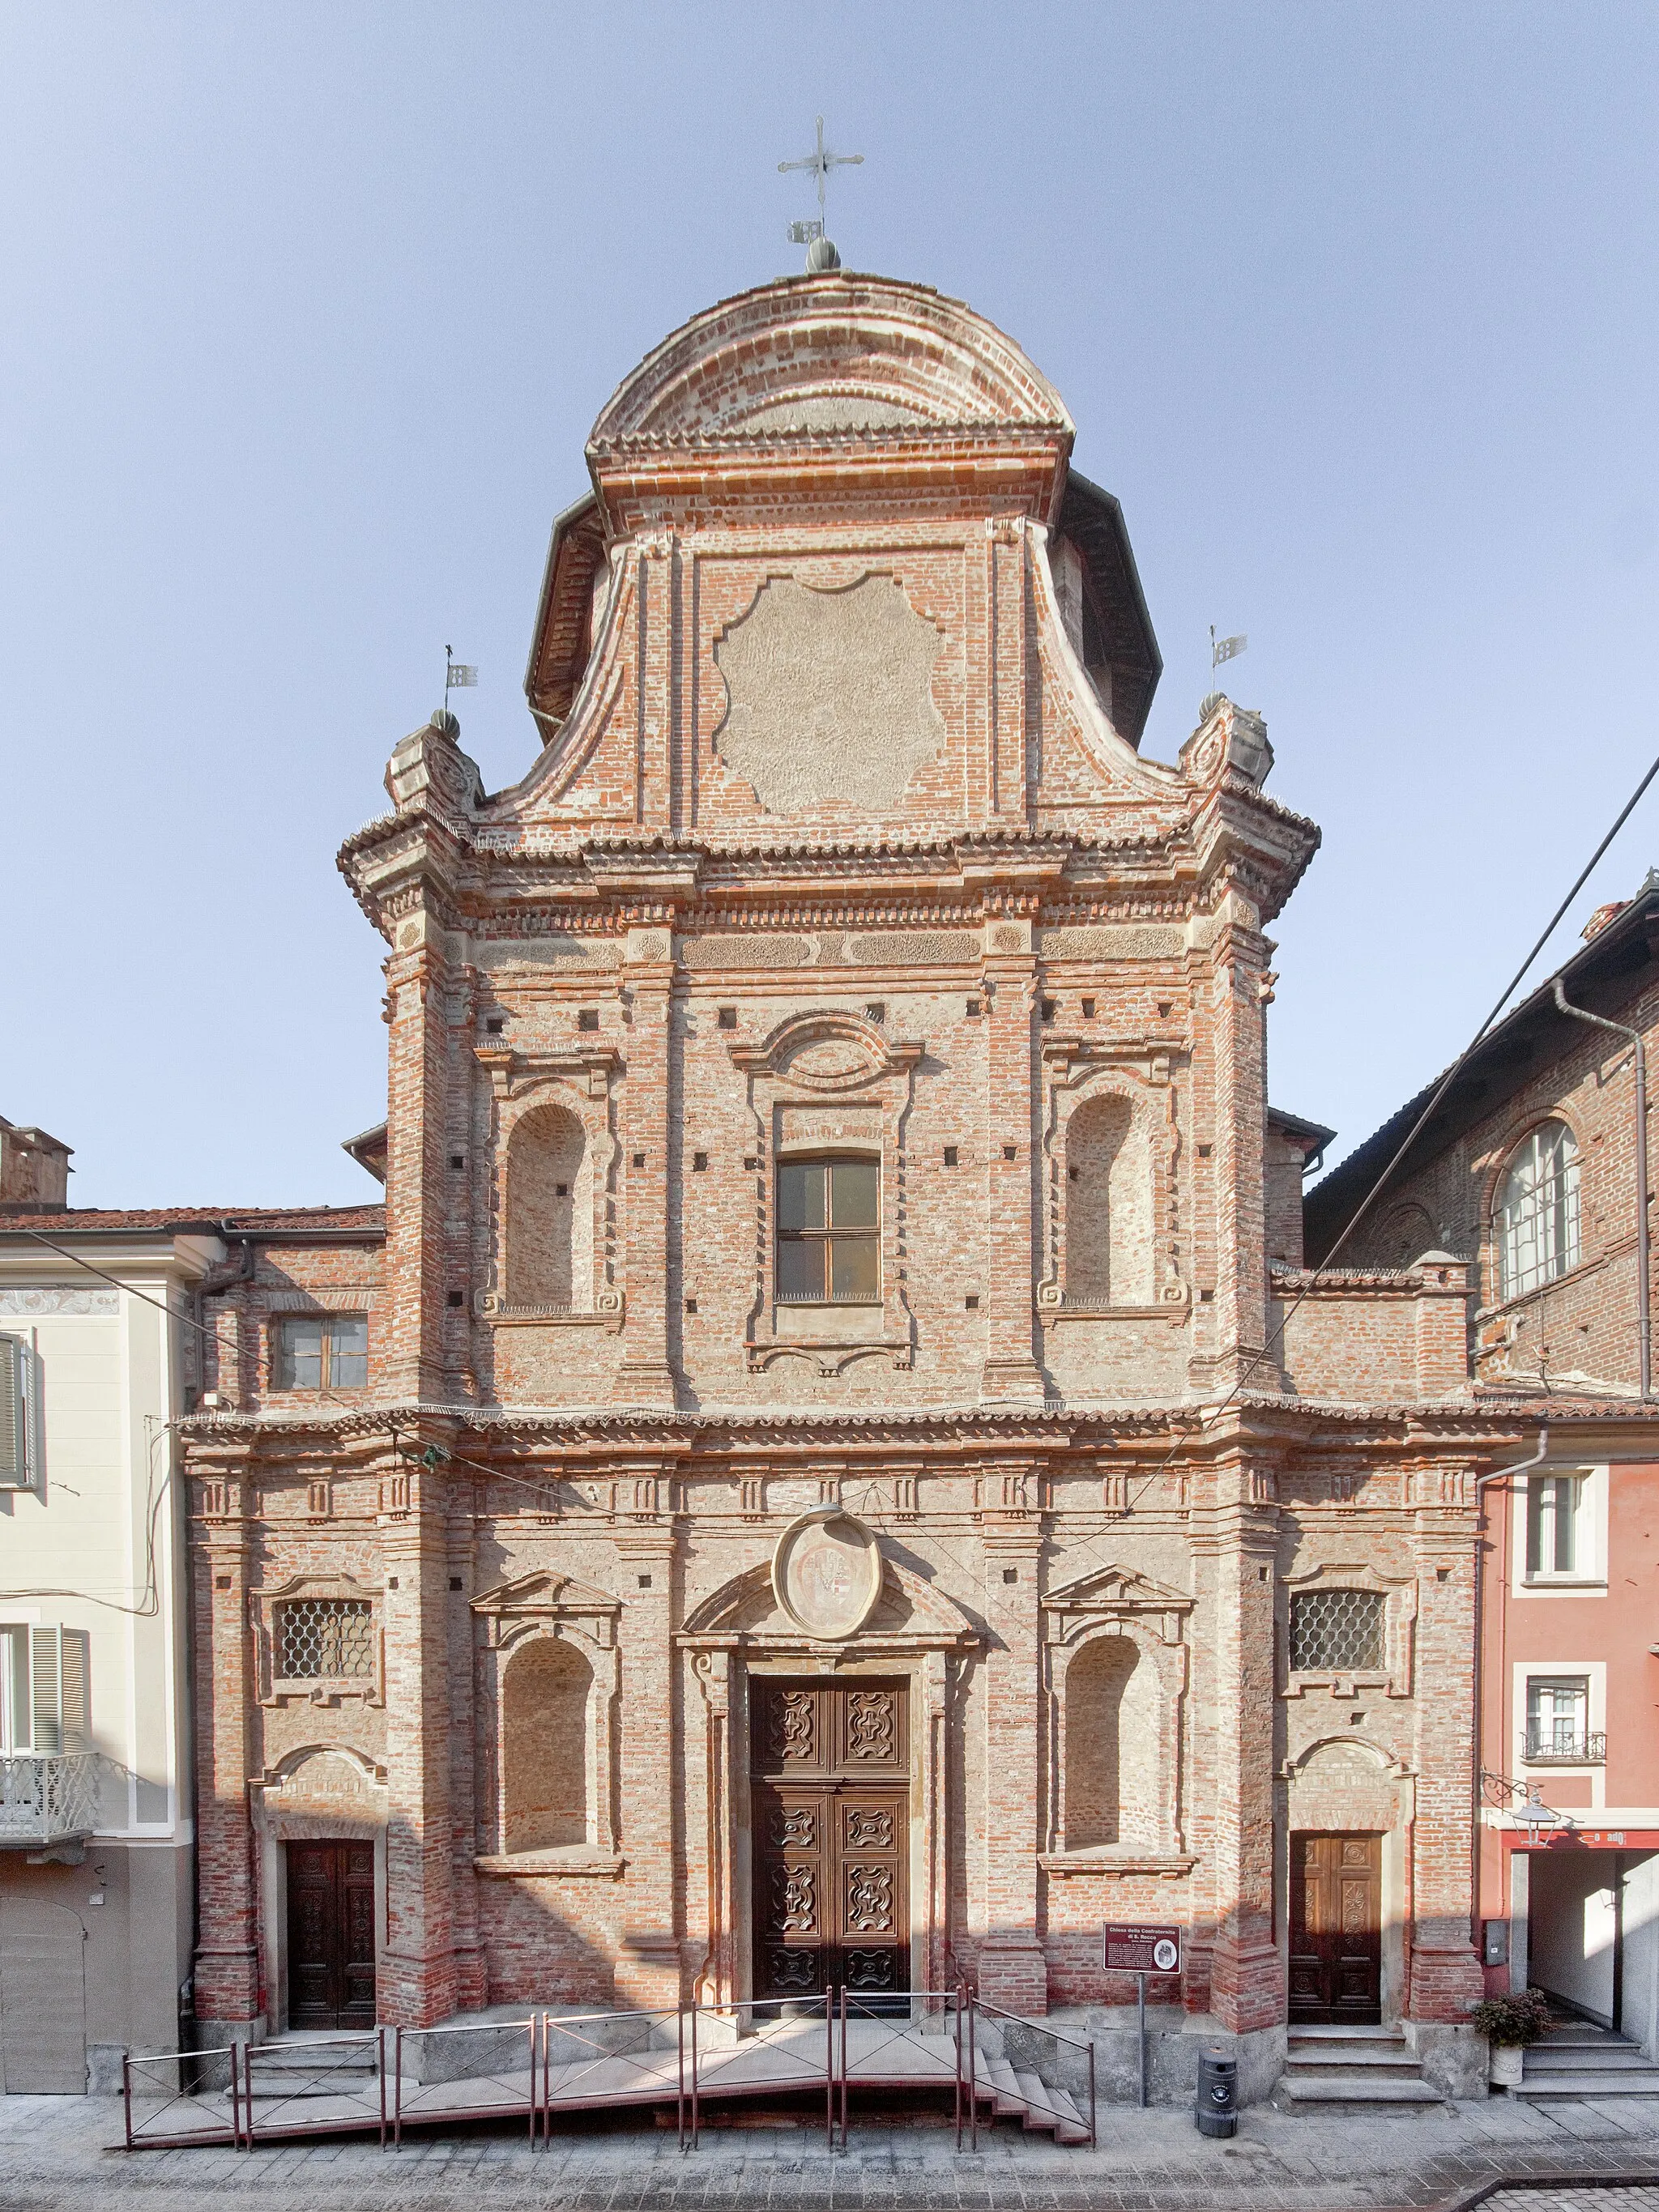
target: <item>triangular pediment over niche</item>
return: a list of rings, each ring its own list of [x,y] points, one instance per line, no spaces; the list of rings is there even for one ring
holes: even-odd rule
[[[482,1593],[473,1601],[472,1611],[486,1616],[613,1617],[621,1614],[621,1601],[617,1597],[553,1571],[538,1571]]]
[[[1132,1569],[1114,1565],[1093,1571],[1047,1594],[1042,1601],[1044,1610],[1069,1613],[1083,1612],[1135,1611],[1152,1613],[1190,1613],[1195,1601],[1189,1594],[1178,1591]]]

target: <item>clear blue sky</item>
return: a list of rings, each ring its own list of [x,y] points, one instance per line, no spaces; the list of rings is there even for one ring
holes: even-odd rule
[[[385,1112],[378,945],[332,866],[341,838],[382,808],[385,757],[438,700],[446,641],[483,677],[457,704],[490,787],[516,780],[536,750],[520,686],[550,517],[585,487],[582,440],[607,393],[649,345],[701,306],[798,265],[783,231],[811,199],[776,164],[809,147],[815,113],[866,161],[832,187],[832,228],[850,265],[926,281],[970,301],[1014,335],[1061,389],[1079,426],[1079,465],[1121,497],[1167,666],[1146,749],[1172,758],[1207,684],[1206,625],[1249,634],[1230,689],[1269,717],[1278,796],[1323,824],[1325,846],[1280,927],[1273,1096],[1355,1141],[1455,1053],[1650,757],[1659,531],[1653,120],[1659,109],[1659,9],[1644,4],[1148,4],[665,5],[283,0],[282,6],[30,3],[1,9],[0,570],[8,697],[0,726],[0,856],[9,954],[0,983],[0,1111],[73,1144],[77,1204],[310,1202],[374,1194],[337,1142]],[[1566,927],[1659,860],[1656,791]]]

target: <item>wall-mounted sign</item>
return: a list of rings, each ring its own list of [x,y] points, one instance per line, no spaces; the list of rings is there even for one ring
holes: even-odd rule
[[[1175,1925],[1108,1924],[1104,1929],[1104,1966],[1109,1970],[1141,1973],[1178,1974],[1181,1969],[1180,1946],[1182,1930]]]

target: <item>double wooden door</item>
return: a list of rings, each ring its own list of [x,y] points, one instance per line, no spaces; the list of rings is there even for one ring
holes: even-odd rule
[[[1289,2011],[1291,2023],[1376,2025],[1381,2021],[1380,1836],[1373,1834],[1294,1832],[1291,1838]]]
[[[866,1680],[828,1682],[756,1678],[751,1689],[750,1796],[753,1822],[754,1996],[760,1999],[808,1998],[843,1985],[854,1998],[877,1998],[909,1985],[909,1934],[907,1888],[910,1797],[907,1685]]]
[[[343,1841],[291,1842],[287,1844],[289,2025],[295,2029],[372,2027],[375,2024],[374,1851],[371,1842]]]

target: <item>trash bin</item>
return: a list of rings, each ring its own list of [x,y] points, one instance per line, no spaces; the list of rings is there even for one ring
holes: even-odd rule
[[[1214,2137],[1231,2137],[1237,2130],[1237,2063],[1235,2057],[1219,2050],[1206,2050],[1200,2052],[1195,2113],[1196,2126],[1201,2134]]]

